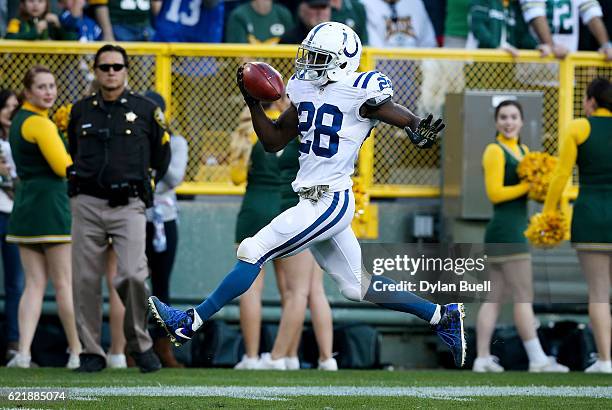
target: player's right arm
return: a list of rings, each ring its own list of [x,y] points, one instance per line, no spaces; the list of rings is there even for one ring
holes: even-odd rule
[[[266,152],[277,152],[281,150],[292,140],[297,137],[299,133],[298,128],[299,121],[296,108],[292,105],[283,112],[277,120],[270,120],[265,113],[261,105],[258,101],[255,105],[249,105],[252,118],[253,126],[258,138],[262,143]]]

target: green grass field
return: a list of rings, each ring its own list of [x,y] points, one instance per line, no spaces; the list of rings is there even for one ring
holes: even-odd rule
[[[569,408],[612,409],[612,375],[586,375],[582,373],[558,374],[533,374],[514,372],[499,374],[475,374],[469,371],[340,371],[335,373],[306,370],[294,372],[264,371],[237,371],[229,369],[209,369],[163,370],[157,373],[141,375],[136,369],[104,371],[98,374],[79,374],[63,369],[13,369],[1,368],[0,373],[0,407],[112,409],[137,408],[153,409],[248,408],[300,409],[305,408],[332,409],[357,408],[361,409],[418,408]],[[67,389],[69,400],[52,402],[34,401],[10,401],[6,398],[10,390],[44,388]]]

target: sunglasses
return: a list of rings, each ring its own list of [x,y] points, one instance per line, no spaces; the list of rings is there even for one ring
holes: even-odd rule
[[[120,64],[116,63],[118,64],[100,64],[95,68],[97,68],[104,72],[109,72],[112,67],[113,71],[118,72],[125,68],[127,66],[124,64]]]

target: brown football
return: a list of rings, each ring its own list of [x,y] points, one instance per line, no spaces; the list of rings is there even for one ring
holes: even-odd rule
[[[278,71],[268,64],[263,62],[250,62],[245,64],[243,71],[243,83],[246,90],[251,96],[261,101],[270,102],[278,100],[284,94],[284,84],[282,76]]]

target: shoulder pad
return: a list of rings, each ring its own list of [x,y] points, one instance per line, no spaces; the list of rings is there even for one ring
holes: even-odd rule
[[[353,80],[352,86],[365,91],[360,104],[365,104],[370,107],[377,107],[389,101],[393,96],[393,88],[391,80],[384,74],[378,71],[368,71],[370,72],[359,73],[357,77]]]
[[[378,71],[370,71],[361,73],[357,76],[353,82],[352,86],[358,88],[369,90],[377,90],[381,91],[387,88],[392,88],[392,84],[389,78],[384,74]]]

